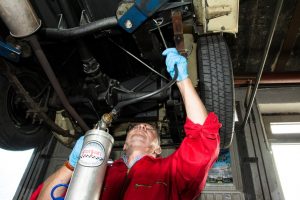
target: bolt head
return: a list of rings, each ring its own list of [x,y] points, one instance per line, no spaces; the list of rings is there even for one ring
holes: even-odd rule
[[[129,29],[133,27],[133,25],[131,21],[132,20],[126,20],[124,24],[127,29]]]

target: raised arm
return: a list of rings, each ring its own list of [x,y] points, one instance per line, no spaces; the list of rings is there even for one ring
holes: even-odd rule
[[[169,49],[164,50],[163,55],[167,56],[166,59],[167,70],[173,78],[175,71],[174,67],[176,64],[178,68],[178,72],[177,85],[179,89],[183,99],[187,115],[188,118],[193,122],[199,124],[203,124],[207,116],[207,112],[205,107],[198,95],[191,81],[188,77],[187,65],[187,61],[184,57],[180,56],[175,48],[169,48]]]
[[[186,122],[184,126],[186,136],[180,146],[175,153],[165,159],[170,163],[171,176],[170,178],[178,191],[180,195],[180,199],[193,199],[200,194],[201,191],[204,187],[209,169],[217,158],[219,151],[219,144],[220,140],[218,132],[221,125],[218,121],[217,116],[213,113],[208,114],[201,100],[193,86],[191,81],[188,77],[187,66],[187,61],[183,56],[179,55],[176,49],[172,48],[164,51],[163,55],[167,55],[166,60],[167,70],[173,78],[174,77],[175,69],[174,69],[177,64],[178,72],[177,84],[183,99],[187,116]]]
[[[207,116],[207,112],[205,107],[201,100],[200,99],[190,79],[188,78],[187,78],[179,82],[177,82],[177,85],[181,93],[184,102],[187,115],[187,116],[190,120],[196,124],[201,124],[202,126]]]

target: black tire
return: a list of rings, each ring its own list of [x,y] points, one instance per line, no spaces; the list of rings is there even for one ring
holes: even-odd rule
[[[221,142],[220,147],[224,149],[229,147],[232,141],[234,130],[234,87],[233,80],[232,65],[229,51],[226,43],[223,37],[219,35],[211,35],[209,36],[203,36],[198,39],[197,48],[197,54],[198,76],[199,80],[198,91],[200,96],[209,112],[214,112],[219,116],[219,120],[222,124],[220,131],[220,136]]]
[[[30,117],[26,119],[26,105],[22,102],[13,88],[10,84],[6,77],[0,74],[0,89],[1,93],[0,98],[0,148],[8,150],[25,150],[33,148],[45,143],[51,136],[49,129],[42,124],[32,124],[32,120]],[[17,74],[17,76],[24,87],[32,96],[37,95],[45,85],[39,75],[35,73],[26,71],[28,72],[22,72]]]

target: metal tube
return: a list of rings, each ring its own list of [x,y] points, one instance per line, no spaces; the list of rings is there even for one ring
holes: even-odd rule
[[[264,68],[265,64],[268,54],[271,44],[275,30],[279,16],[283,2],[283,0],[278,0],[274,16],[274,19],[272,23],[269,35],[266,46],[265,48],[263,57],[259,71],[257,75],[256,80],[255,86],[253,90],[249,104],[247,108],[246,113],[244,120],[242,124],[242,128],[245,128],[246,123],[248,119],[254,102],[257,91],[260,81]]]
[[[153,20],[155,23],[158,29],[160,35],[165,48],[166,50],[168,48],[165,40],[164,37],[160,28],[160,26],[157,20],[153,19]]]
[[[117,96],[116,94],[118,101],[118,102],[130,100],[139,98],[145,95],[149,94],[149,92],[132,92],[130,93],[117,93]],[[165,90],[160,93],[158,93],[152,96],[147,98],[147,100],[161,100],[168,97],[168,95],[167,90]]]
[[[113,137],[107,132],[102,130],[96,129],[92,129],[86,133],[84,140],[83,147],[81,151],[79,160],[72,177],[70,183],[65,199],[68,200],[99,200],[100,198],[103,183],[107,166],[107,163],[114,141]]]
[[[110,41],[115,45],[117,46],[126,53],[134,58],[149,69],[153,72],[158,75],[164,79],[168,81],[170,79],[168,79],[164,76],[158,72],[150,66],[144,62],[136,56],[127,50],[123,47],[118,44],[111,39],[109,38],[108,37],[109,41]]]
[[[33,35],[27,38],[30,43],[35,54],[51,83],[54,89],[63,105],[73,118],[77,121],[79,125],[84,131],[88,131],[90,129],[89,128],[83,120],[78,114],[75,109],[71,106],[56,77],[41,47],[35,35]]]
[[[260,84],[268,84],[266,85],[273,84],[299,84],[300,82],[300,73],[273,73],[269,74],[263,74],[260,81]],[[249,84],[249,81],[254,81],[255,79],[255,75],[253,75],[249,74],[251,75],[235,76],[234,81],[234,83],[236,86],[247,85]]]
[[[28,0],[0,0],[0,15],[2,19],[3,20],[10,31],[10,34],[14,37],[26,37],[33,34],[34,33],[39,29],[41,25],[41,21],[37,16]]]
[[[97,31],[105,30],[111,28],[116,27],[118,23],[116,17],[112,17],[106,18],[89,23],[81,26],[68,29],[62,29],[48,28],[42,29],[43,33],[48,37],[60,39],[72,39],[85,36],[86,35],[91,34]]]

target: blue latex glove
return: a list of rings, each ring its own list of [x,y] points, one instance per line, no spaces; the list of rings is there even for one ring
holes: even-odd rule
[[[82,135],[77,141],[70,155],[69,156],[69,162],[71,166],[75,168],[76,165],[79,159],[81,150],[83,145],[84,138]]]
[[[185,57],[181,56],[175,48],[169,48],[163,51],[162,55],[167,56],[165,63],[166,61],[167,70],[173,79],[175,72],[174,66],[177,65],[178,70],[178,74],[177,81],[181,81],[187,78],[188,76],[187,61]]]

